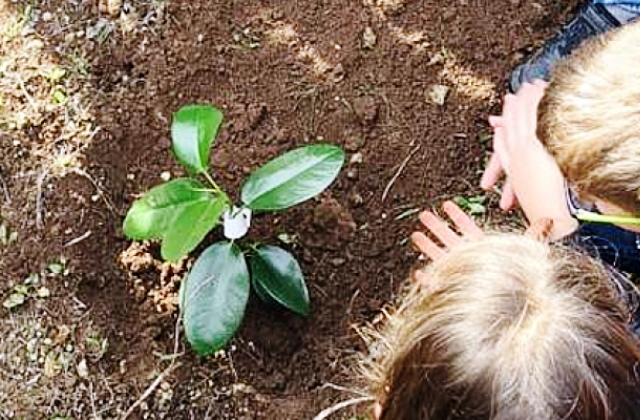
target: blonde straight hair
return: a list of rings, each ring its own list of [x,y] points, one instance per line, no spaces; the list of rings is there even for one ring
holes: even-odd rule
[[[631,213],[640,213],[640,20],[585,42],[570,56],[563,60],[554,68],[551,81],[538,108],[538,136],[555,158],[566,178],[584,195],[610,202]]]
[[[604,267],[595,260],[566,248],[549,245],[521,235],[488,235],[480,240],[466,244],[427,268],[430,284],[429,291],[414,285],[409,288],[396,310],[387,313],[383,326],[368,331],[369,351],[361,363],[372,395],[382,406],[381,420],[434,420],[455,419],[532,420],[555,419],[614,420],[640,419],[640,387],[634,370],[640,360],[639,344],[628,325],[630,314]]]

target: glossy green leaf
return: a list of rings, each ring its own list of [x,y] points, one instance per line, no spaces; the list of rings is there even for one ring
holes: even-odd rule
[[[162,239],[161,254],[163,258],[168,261],[177,261],[191,252],[218,223],[227,205],[224,199],[220,195],[216,196],[212,195],[213,199],[211,200],[196,201],[184,206],[173,222],[168,227]]]
[[[130,239],[138,240],[155,239],[161,239],[167,227],[184,204],[195,201],[202,200],[204,196],[210,194],[202,190],[206,187],[199,182],[188,178],[179,178],[154,187],[142,197],[134,202],[127,213],[123,226],[124,233]]]
[[[228,242],[220,242],[209,247],[202,253],[185,279],[183,294],[183,319],[186,336],[194,351],[202,355],[211,354],[223,348],[238,328],[243,318],[250,290],[249,274],[245,259],[240,249]]]
[[[193,250],[210,230],[218,223],[223,212],[227,205],[226,199],[219,195],[215,195],[205,190],[205,186],[199,182],[188,178],[179,178],[160,185],[152,189],[140,199],[135,201],[129,210],[125,219],[123,229],[128,238],[137,240],[154,239],[159,239],[163,242],[161,251],[163,258],[174,261],[179,259]]]
[[[181,108],[178,112],[174,114],[171,129],[172,145],[174,153],[180,163],[188,169],[197,173],[201,173],[206,171],[208,167],[209,153],[223,119],[223,115],[221,111],[209,105],[189,105]]]
[[[248,207],[254,210],[276,210],[290,207],[318,195],[330,185],[339,173],[345,158],[344,153],[340,147],[326,144],[319,144],[302,147],[286,153],[274,159],[254,172],[245,183],[242,188],[241,195],[242,202]]]
[[[272,298],[261,283],[256,280],[256,276],[251,276],[251,283],[253,290],[258,298],[265,303],[270,305],[274,304],[279,305],[279,303]],[[251,259],[249,259],[249,264],[251,267]]]
[[[300,266],[292,255],[281,248],[274,246],[262,246],[257,249],[255,254],[249,260],[254,284],[259,285],[256,289],[258,296],[266,294],[272,299],[283,306],[295,312],[305,316],[309,314],[309,295]]]

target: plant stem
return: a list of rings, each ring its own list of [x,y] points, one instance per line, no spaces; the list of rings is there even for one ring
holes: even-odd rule
[[[217,192],[223,192],[208,172],[204,171],[203,174],[207,180],[213,187]]]
[[[218,185],[207,171],[204,171],[203,174],[206,179],[210,184],[213,188],[213,192],[217,193],[223,196],[227,203],[228,203],[232,205],[233,204],[228,196]]]

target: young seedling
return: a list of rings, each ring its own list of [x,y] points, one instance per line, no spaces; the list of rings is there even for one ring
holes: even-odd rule
[[[309,314],[309,300],[308,291],[299,264],[290,253],[276,246],[244,245],[238,240],[245,236],[250,226],[252,213],[286,209],[316,196],[328,187],[337,176],[344,162],[344,153],[338,146],[324,144],[309,145],[288,152],[274,159],[251,174],[241,188],[241,204],[236,207],[208,172],[209,153],[223,119],[222,112],[210,105],[188,105],[174,114],[171,128],[172,146],[175,157],[189,172],[191,176],[171,180],[155,187],[133,203],[125,219],[123,228],[127,237],[136,240],[160,240],[163,260],[178,261],[196,248],[210,231],[222,223],[225,240],[214,244],[203,251],[181,283],[179,294],[180,310],[187,338],[193,349],[200,354],[211,354],[223,348],[239,326],[243,318],[251,286],[259,298],[265,301],[274,302],[302,315]]]
[[[40,277],[38,274],[32,273],[25,279],[23,283],[14,286],[3,301],[2,306],[8,310],[12,310],[21,306],[29,299],[47,299],[50,295],[50,291],[47,287],[39,285]]]
[[[485,205],[487,198],[487,196],[483,194],[479,194],[468,198],[461,196],[457,196],[453,198],[453,201],[464,210],[473,215],[481,215],[485,214],[487,210]]]

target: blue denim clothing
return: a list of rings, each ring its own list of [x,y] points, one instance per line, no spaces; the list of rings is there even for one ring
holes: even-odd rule
[[[586,248],[591,248],[590,253],[597,252],[597,257],[616,269],[626,273],[633,274],[640,279],[640,252],[637,245],[640,244],[640,235],[636,233],[608,224],[598,223],[581,223],[580,227],[577,233],[580,237],[581,241],[587,245]]]
[[[621,24],[624,24],[634,20],[640,16],[640,0],[630,1],[632,0],[592,0],[592,4],[600,4],[604,6],[610,14],[614,16]]]
[[[566,57],[585,40],[623,25],[640,17],[640,0],[586,0],[579,9],[574,17],[550,40],[523,63],[514,69],[509,78],[509,89],[515,93],[524,82],[531,82],[535,79],[549,80],[554,66],[562,57]]]
[[[593,3],[598,3],[603,4],[608,6],[613,5],[624,7],[629,9],[630,10],[640,10],[640,0],[633,1],[625,0],[627,1],[615,0],[594,0]]]

